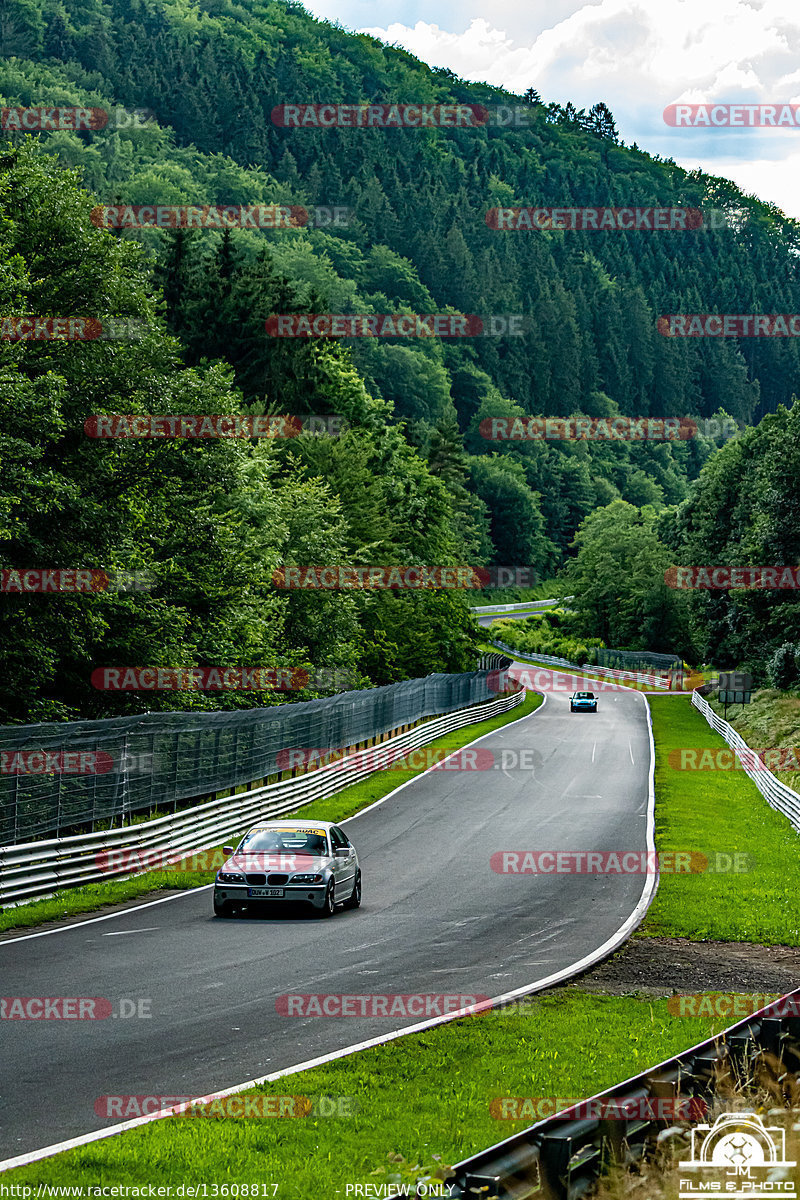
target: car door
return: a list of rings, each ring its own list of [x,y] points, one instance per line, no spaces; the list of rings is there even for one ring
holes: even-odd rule
[[[356,863],[355,852],[343,831],[336,826],[332,826],[330,832],[334,853],[338,848],[348,849],[348,856],[334,857],[335,896],[337,901],[348,899],[352,893],[355,879]]]

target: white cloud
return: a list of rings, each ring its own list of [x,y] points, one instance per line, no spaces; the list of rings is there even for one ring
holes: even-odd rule
[[[561,15],[550,28],[538,28],[536,11],[527,0],[513,0],[502,9],[503,29],[475,14],[462,32],[451,32],[432,22],[418,19],[413,26],[397,23],[366,31],[387,41],[399,43],[430,65],[445,66],[468,79],[488,81],[519,93],[534,85],[545,100],[572,101],[580,109],[602,100],[612,108],[623,139],[690,166],[700,166],[714,174],[729,176],[742,186],[778,204],[793,216],[800,217],[800,130],[675,130],[664,126],[662,110],[673,102],[800,102],[800,72],[796,66],[800,47],[800,10],[786,0],[658,0],[657,5],[633,0],[604,0]]]

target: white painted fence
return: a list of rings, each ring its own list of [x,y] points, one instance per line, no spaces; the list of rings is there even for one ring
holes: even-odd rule
[[[734,749],[746,773],[770,805],[785,816],[796,829],[800,830],[800,795],[785,784],[778,780],[772,772],[767,769],[737,731],[727,722],[718,716],[698,691],[693,691],[691,704],[702,713],[709,725],[723,737],[728,746]]]

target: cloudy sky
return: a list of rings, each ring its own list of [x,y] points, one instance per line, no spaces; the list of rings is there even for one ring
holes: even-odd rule
[[[800,220],[800,129],[675,129],[665,123],[662,110],[671,103],[800,104],[800,8],[794,0],[599,0],[594,4],[571,0],[550,0],[547,4],[516,0],[487,8],[469,0],[304,0],[305,6],[316,15],[403,46],[429,65],[448,67],[462,77],[501,85],[517,93],[533,85],[546,101],[571,102],[584,109],[601,99],[612,109],[622,139],[681,164],[733,179],[741,188],[779,206],[792,217]]]

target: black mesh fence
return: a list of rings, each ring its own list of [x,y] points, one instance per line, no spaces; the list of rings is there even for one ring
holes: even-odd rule
[[[596,659],[597,665],[621,670],[646,672],[652,670],[668,671],[682,668],[682,661],[678,655],[645,651],[621,650],[603,648],[596,650]]]
[[[478,661],[478,669],[482,669],[498,671],[503,671],[512,665],[514,660],[506,655],[488,652],[481,655]]]
[[[287,748],[317,748],[322,752],[356,745],[404,725],[497,697],[497,676],[486,670],[463,674],[442,674],[306,702],[230,712],[186,712],[156,713],[103,720],[0,727],[0,844],[12,844],[98,822],[114,821],[138,812],[168,809],[181,801],[233,789],[283,771]]]

